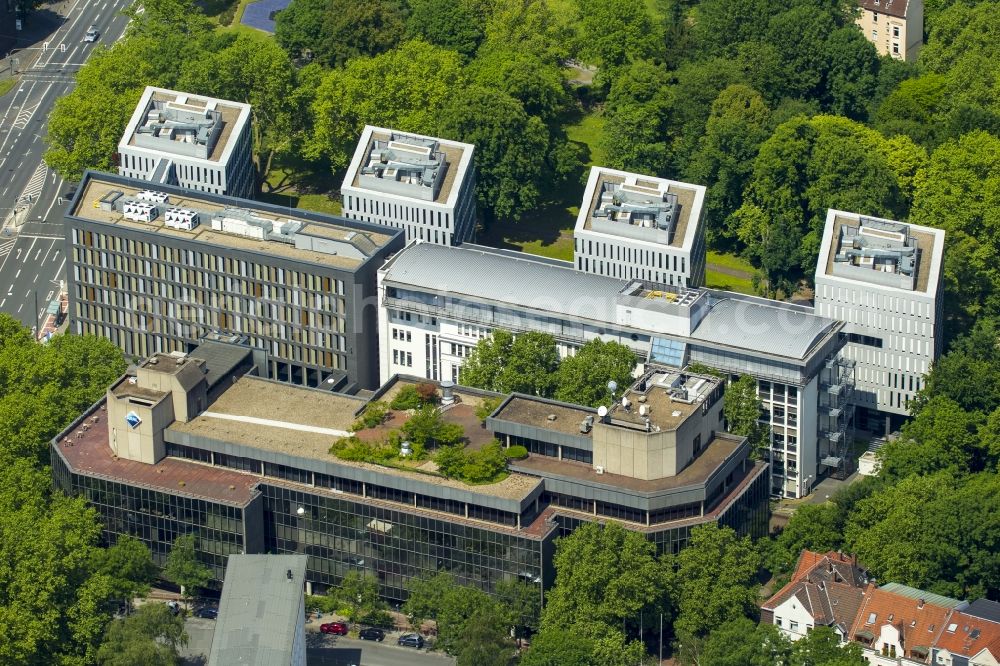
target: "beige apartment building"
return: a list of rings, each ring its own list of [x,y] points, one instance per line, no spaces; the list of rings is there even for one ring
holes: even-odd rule
[[[866,38],[873,43],[880,55],[889,55],[895,58],[912,62],[917,60],[923,39],[923,0],[859,0],[860,13],[856,21]]]

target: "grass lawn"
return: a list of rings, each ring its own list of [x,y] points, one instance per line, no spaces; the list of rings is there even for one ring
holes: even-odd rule
[[[737,255],[708,252],[707,256],[706,279],[706,287],[755,295],[752,280],[755,270],[749,263]]]
[[[17,82],[15,79],[12,78],[8,79],[4,79],[0,80],[0,98],[6,94],[12,89],[14,88]]]
[[[262,192],[258,198],[262,201],[276,205],[298,209],[309,210],[329,214],[340,215],[342,211],[342,202],[330,198],[328,194],[335,192],[337,188],[325,182],[299,188],[297,183],[291,182],[288,171],[280,167],[270,169],[267,182],[274,190],[267,192]]]
[[[721,253],[709,251],[707,254],[707,261],[710,266],[716,266],[745,273],[749,275],[753,275],[755,270],[749,262],[737,255],[726,253]]]
[[[497,247],[520,250],[532,254],[569,261],[573,259],[573,231],[584,189],[584,179],[589,170],[583,169],[581,173],[549,192],[542,192],[542,201],[538,207],[527,213],[517,224],[497,224],[478,239],[482,243]],[[605,156],[600,144],[603,136],[604,118],[595,112],[582,116],[578,121],[566,128],[568,139],[581,146],[586,167],[603,163]]]
[[[706,273],[706,286],[710,288],[736,292],[751,295],[756,295],[751,278],[738,277],[717,272],[707,268]]]
[[[587,167],[605,163],[606,155],[602,145],[605,120],[603,116],[596,113],[585,114],[577,123],[566,127],[567,137],[572,141],[584,145],[588,149],[587,162]]]

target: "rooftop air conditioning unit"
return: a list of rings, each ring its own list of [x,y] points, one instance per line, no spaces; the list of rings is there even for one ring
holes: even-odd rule
[[[595,466],[595,472],[598,474],[604,474],[604,470],[605,471],[603,466]]]

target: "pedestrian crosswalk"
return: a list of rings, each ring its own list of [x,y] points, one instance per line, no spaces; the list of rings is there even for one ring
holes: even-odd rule
[[[30,201],[40,193],[43,188],[48,172],[48,166],[42,161],[35,171],[22,193],[22,201]]]
[[[14,127],[18,129],[25,129],[28,123],[31,119],[40,104],[35,104],[34,106],[22,108],[19,112],[13,124]]]

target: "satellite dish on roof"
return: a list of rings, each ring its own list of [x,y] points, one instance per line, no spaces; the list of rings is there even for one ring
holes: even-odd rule
[[[599,407],[597,412],[599,417],[602,418],[602,419],[608,415],[608,408],[603,405],[599,406]]]
[[[610,380],[607,385],[608,390],[612,392],[616,391],[618,387],[618,383],[613,380]]]

